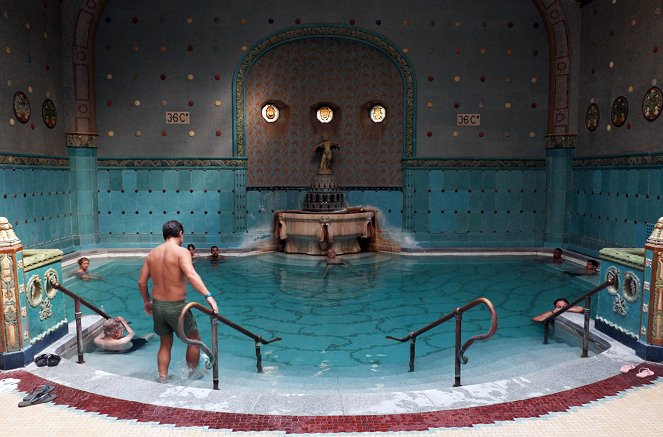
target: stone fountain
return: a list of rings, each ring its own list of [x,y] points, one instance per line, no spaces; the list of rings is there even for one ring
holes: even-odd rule
[[[368,243],[375,238],[375,210],[358,207],[346,207],[344,195],[339,189],[331,168],[331,163],[334,149],[339,149],[339,145],[329,140],[324,134],[322,140],[316,147],[316,151],[321,155],[319,168],[304,199],[302,210],[282,211],[276,212],[274,222],[275,238],[279,239],[282,250],[287,253],[301,253],[313,255],[324,255],[332,247],[337,254],[361,252],[363,244],[359,240]]]

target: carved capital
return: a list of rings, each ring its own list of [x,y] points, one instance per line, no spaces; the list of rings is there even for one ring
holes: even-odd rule
[[[97,148],[97,140],[98,134],[88,133],[70,132],[66,134],[66,143],[67,147],[88,148]]]
[[[571,148],[575,148],[577,135],[575,134],[560,134],[558,135],[553,134],[549,135],[546,135],[546,148],[550,149]]]

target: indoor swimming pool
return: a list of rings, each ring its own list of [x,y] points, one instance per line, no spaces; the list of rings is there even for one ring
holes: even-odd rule
[[[357,388],[422,386],[434,379],[444,386],[453,385],[454,363],[454,320],[449,321],[418,338],[414,373],[408,373],[409,345],[386,339],[387,335],[403,337],[478,297],[486,297],[492,301],[498,314],[498,328],[494,337],[484,342],[477,342],[465,353],[470,362],[462,367],[463,384],[483,383],[535,371],[542,366],[551,367],[579,358],[582,342],[559,326],[549,345],[543,345],[543,328],[529,318],[551,308],[554,299],[561,296],[574,298],[596,285],[597,277],[572,277],[563,271],[577,269],[578,265],[568,262],[561,264],[540,263],[532,256],[451,257],[429,256],[404,256],[381,253],[367,253],[343,256],[350,266],[336,265],[327,270],[324,258],[272,253],[260,255],[228,258],[220,263],[212,263],[205,257],[195,258],[194,265],[219,304],[220,314],[264,338],[283,337],[282,341],[262,346],[264,374],[257,375],[253,341],[224,325],[219,325],[219,369],[221,385],[234,383],[272,390],[300,388],[325,390],[331,385]],[[103,279],[85,281],[73,276],[75,263],[64,268],[64,286],[101,307],[110,315],[126,317],[139,338],[152,332],[152,319],[144,313],[136,282],[143,258],[139,257],[92,258],[90,271]],[[94,350],[93,344],[86,347],[86,365],[111,373],[149,380],[156,380],[156,354],[160,340],[153,336],[142,348],[127,354],[112,354]],[[171,362],[171,383],[204,388],[211,387],[211,370],[200,380],[190,380],[184,361],[184,344],[176,339]],[[489,330],[490,314],[482,305],[463,314],[463,340]],[[203,341],[210,346],[211,339],[209,317],[195,312]],[[73,301],[68,300],[67,319],[73,321]],[[199,295],[190,288],[189,297],[203,303]]]

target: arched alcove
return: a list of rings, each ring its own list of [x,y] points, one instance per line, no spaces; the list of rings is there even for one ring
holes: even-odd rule
[[[380,75],[372,79],[378,84],[387,79],[392,87],[395,80],[393,72],[398,73],[399,103],[394,104],[394,117],[400,117],[400,131],[397,138],[390,137],[386,140],[393,143],[385,145],[396,151],[397,159],[414,156],[415,146],[414,130],[415,94],[415,81],[414,72],[402,53],[391,43],[367,31],[354,28],[327,26],[310,26],[285,30],[255,45],[247,54],[236,70],[234,77],[234,154],[239,157],[248,156],[246,148],[251,146],[246,135],[253,135],[251,123],[254,118],[258,121],[259,109],[255,106],[270,98],[279,98],[259,94],[265,90],[248,90],[249,80],[260,84],[270,74],[268,65],[275,65],[271,57],[277,58],[281,56],[295,60],[295,65],[284,65],[284,69],[303,69],[307,66],[296,61],[292,53],[304,54],[301,48],[313,49],[317,54],[314,59],[308,58],[307,62],[320,62],[320,65],[309,65],[313,70],[313,80],[324,76],[324,71],[332,71],[329,84],[339,88],[335,91],[342,91],[343,83],[335,79],[345,76],[344,68],[349,68],[357,74],[362,71],[375,72],[369,65],[357,61],[356,55],[376,61],[380,59],[379,71],[388,72],[389,80]],[[362,148],[357,153],[366,155],[359,165],[348,169],[348,174],[352,178],[347,182],[340,182],[345,185],[362,184],[359,172],[364,171],[376,172],[387,171],[393,167],[393,159],[389,159],[390,164],[377,168],[368,164],[385,157],[379,157],[379,151]],[[366,93],[357,93],[351,107],[341,109],[344,120],[355,124],[356,111],[374,98],[367,89]],[[298,151],[297,171],[311,159],[316,138],[309,134],[301,139],[304,143],[296,145]],[[309,92],[308,100],[300,103],[306,107],[321,102],[334,100],[334,89],[328,89],[317,100]],[[397,167],[398,178],[382,179],[381,186],[400,185],[400,171]],[[358,127],[349,129],[344,135],[350,135],[355,132],[354,144],[364,140]],[[262,160],[281,159],[280,150],[271,150]],[[297,81],[297,71],[290,78],[296,88],[310,86],[304,81]],[[286,172],[289,162],[278,161],[281,168]],[[264,63],[259,60],[278,47],[280,49],[266,58]],[[355,80],[357,86],[368,78],[362,74],[362,81]],[[343,56],[342,66],[334,56]],[[293,121],[294,113],[290,110],[289,122]],[[374,174],[368,180],[381,180]],[[293,102],[283,100],[292,108]],[[329,55],[325,50],[333,50]],[[351,57],[354,65],[349,65]],[[306,148],[311,153],[303,153]]]
[[[245,101],[244,122],[246,147],[245,151],[248,162],[247,187],[300,187],[308,185],[317,168],[317,161],[314,150],[322,135],[339,144],[341,150],[334,152],[333,170],[339,185],[368,187],[401,186],[401,160],[403,156],[402,140],[404,136],[405,89],[400,69],[383,52],[364,42],[347,38],[317,37],[296,39],[280,45],[265,53],[251,65],[245,74]],[[378,102],[388,108],[388,115],[380,125],[385,128],[371,136],[363,126],[367,123],[372,123],[367,105],[372,102]],[[261,108],[269,101],[281,107],[279,120],[270,123],[263,118]],[[333,108],[333,116],[329,122],[320,122],[316,116],[317,109],[324,106]]]

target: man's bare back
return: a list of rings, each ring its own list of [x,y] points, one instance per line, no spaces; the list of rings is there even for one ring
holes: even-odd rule
[[[152,250],[146,258],[141,270],[138,281],[139,291],[143,299],[145,312],[153,316],[155,333],[160,336],[160,347],[157,356],[159,381],[165,381],[167,377],[173,341],[173,333],[184,319],[184,332],[187,337],[196,340],[200,339],[195,320],[189,310],[184,316],[180,315],[186,300],[186,279],[190,282],[193,288],[204,297],[207,303],[211,306],[214,313],[218,314],[218,308],[215,300],[194,268],[189,250],[181,247],[183,240],[183,225],[172,219],[164,224],[163,229],[164,243]],[[189,343],[187,347],[186,360],[189,367],[192,372],[198,367],[200,353],[199,347]],[[152,279],[152,299],[148,287],[149,279]]]
[[[188,250],[180,246],[181,242],[174,238],[170,238],[149,253],[141,270],[139,281],[139,287],[144,298],[145,313],[151,314],[151,303],[147,295],[147,281],[152,278],[152,297],[158,300],[168,302],[180,301],[186,299],[186,278],[194,288],[205,297],[210,294],[202,280],[195,270]],[[210,297],[210,304],[215,312],[219,311],[215,301]]]
[[[191,258],[187,249],[166,242],[151,251],[146,260],[148,270],[149,270],[153,285],[152,292],[153,297],[159,300],[166,301],[177,301],[186,298],[186,287],[185,276],[181,265],[187,260],[191,266]]]

